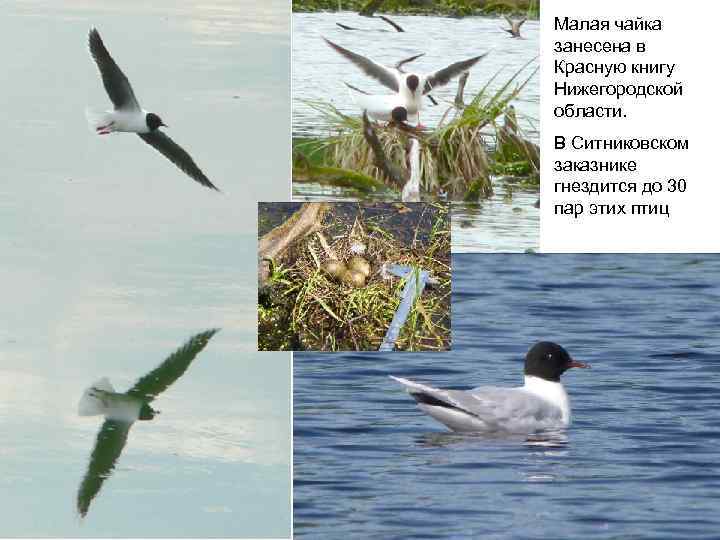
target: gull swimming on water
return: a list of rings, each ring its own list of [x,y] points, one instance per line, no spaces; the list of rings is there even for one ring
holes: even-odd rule
[[[588,364],[573,360],[564,348],[552,342],[541,342],[534,345],[526,354],[524,371],[525,381],[523,387],[509,388],[487,386],[465,391],[438,389],[398,377],[390,377],[402,384],[421,410],[452,430],[458,432],[493,432],[523,434],[568,427],[571,420],[570,401],[559,377],[569,368],[590,368]]]
[[[100,415],[105,417],[90,458],[87,471],[80,485],[77,495],[77,511],[81,517],[85,517],[93,500],[100,490],[106,479],[110,477],[127,441],[130,429],[136,420],[150,421],[160,412],[151,408],[150,403],[182,376],[195,358],[204,348],[218,330],[214,329],[196,335],[154,369],[139,379],[131,389],[123,393],[117,392],[106,377],[100,379],[84,392],[78,406],[79,416],[91,416]]]
[[[365,74],[373,78],[399,95],[399,103],[407,110],[408,118],[418,114],[422,107],[422,97],[438,87],[442,86],[469,69],[487,55],[487,53],[462,61],[456,62],[431,74],[408,73],[401,69],[401,65],[394,68],[385,67],[363,56],[342,47],[323,37],[327,44],[340,54],[360,68]],[[422,55],[418,55],[402,62],[406,63]]]
[[[89,123],[97,134],[104,135],[116,132],[136,133],[141,139],[161,153],[187,175],[204,186],[219,191],[206,176],[187,152],[162,131],[159,127],[167,127],[158,115],[142,109],[127,78],[108,52],[96,28],[92,28],[89,33],[89,49],[102,77],[104,87],[114,107],[112,111],[93,111],[87,108],[86,115]]]

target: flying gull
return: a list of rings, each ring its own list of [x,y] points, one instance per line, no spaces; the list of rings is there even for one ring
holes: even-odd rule
[[[422,97],[438,87],[442,86],[471,68],[487,54],[480,55],[467,60],[456,62],[431,74],[408,73],[401,69],[401,65],[394,68],[385,67],[363,56],[342,47],[323,37],[327,44],[358,67],[366,74],[397,93],[400,97],[400,101],[407,111],[409,118],[419,113],[422,106]],[[403,62],[414,60],[417,56]]]
[[[89,33],[89,47],[91,54],[99,69],[105,89],[114,107],[112,111],[95,112],[88,109],[86,113],[88,122],[97,134],[104,135],[114,132],[124,132],[135,133],[144,141],[153,147],[194,180],[207,187],[219,191],[217,187],[209,180],[187,152],[162,131],[159,127],[167,127],[158,115],[142,109],[127,78],[108,52],[96,28],[92,28]]]

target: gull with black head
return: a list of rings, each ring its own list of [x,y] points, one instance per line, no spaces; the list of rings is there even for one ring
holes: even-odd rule
[[[414,72],[407,72],[402,69],[403,64],[412,61],[422,55],[417,55],[398,64],[394,68],[386,67],[367,58],[342,47],[325,38],[323,38],[330,47],[357,66],[365,73],[396,93],[400,97],[397,106],[403,106],[406,110],[409,118],[419,115],[422,105],[422,98],[433,90],[446,84],[471,68],[487,55],[487,53],[465,60],[453,63],[444,68],[429,74],[421,74]]]
[[[219,191],[217,187],[211,182],[186,151],[158,128],[167,127],[157,114],[142,109],[127,78],[107,50],[97,29],[92,28],[89,33],[89,48],[92,56],[99,69],[105,89],[114,107],[112,111],[95,112],[88,109],[85,114],[91,127],[99,136],[117,132],[136,133],[141,139],[161,153],[192,179],[206,187]]]
[[[570,368],[590,368],[588,364],[574,360],[562,346],[551,342],[539,342],[530,349],[525,358],[523,387],[509,388],[486,386],[468,390],[445,390],[435,388],[397,377],[390,377],[403,385],[422,411],[456,432],[470,432],[527,434],[548,430],[564,429],[570,425],[571,415],[569,398],[560,380],[561,375]]]

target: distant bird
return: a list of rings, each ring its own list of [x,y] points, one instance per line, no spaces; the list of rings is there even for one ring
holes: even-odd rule
[[[503,28],[504,31],[508,33],[514,38],[522,38],[520,31],[521,26],[525,23],[527,19],[523,18],[519,20],[513,20],[508,16],[504,16],[511,28],[507,29]]]
[[[214,329],[196,335],[189,340],[179,349],[153,370],[138,380],[132,388],[124,393],[117,393],[107,378],[102,378],[84,392],[78,407],[79,416],[105,415],[105,420],[97,436],[96,442],[90,458],[87,471],[80,485],[77,496],[77,511],[81,517],[85,517],[93,500],[100,490],[106,479],[110,477],[126,443],[130,428],[136,420],[151,420],[160,412],[153,409],[150,404],[157,396],[168,388],[183,375],[197,355],[204,349],[208,342],[218,330]]]
[[[386,29],[364,29],[353,27],[337,22],[336,23],[337,26],[345,30],[354,31],[369,31],[390,32]],[[399,25],[383,15],[377,16],[390,25],[398,32],[405,32],[405,30]]]
[[[157,114],[148,112],[140,107],[129,81],[109,53],[104,44],[97,29],[92,28],[89,33],[89,47],[91,54],[99,69],[105,89],[114,106],[113,111],[93,111],[87,108],[86,113],[89,124],[98,135],[105,135],[114,132],[124,132],[135,133],[148,144],[156,149],[190,177],[204,186],[219,191],[197,165],[188,153],[158,128],[167,126]]]
[[[565,428],[569,426],[571,417],[569,398],[560,380],[560,376],[569,368],[590,368],[588,364],[573,360],[564,348],[552,342],[538,342],[526,354],[524,373],[525,377],[525,386],[515,388],[481,387],[466,391],[438,389],[398,377],[390,377],[403,385],[422,411],[454,431],[461,432],[491,432],[527,434],[539,431]],[[485,362],[485,368],[491,365]]]
[[[375,79],[398,94],[400,98],[400,103],[407,111],[409,117],[419,114],[422,104],[422,97],[438,87],[442,86],[471,68],[484,57],[487,53],[470,59],[454,63],[442,69],[430,74],[407,73],[402,70],[402,64],[397,65],[395,69],[383,66],[365,57],[348,50],[324,38],[327,44],[340,54],[360,68],[365,74]],[[414,60],[417,56],[402,62],[403,63]]]

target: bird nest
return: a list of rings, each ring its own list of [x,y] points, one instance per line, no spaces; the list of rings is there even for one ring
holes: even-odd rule
[[[270,307],[260,306],[259,327],[259,349],[264,350],[307,350],[330,351],[353,350],[378,350],[400,303],[405,280],[391,275],[383,269],[392,263],[420,268],[430,272],[431,281],[416,299],[396,343],[397,351],[444,350],[450,348],[450,304],[451,284],[450,235],[448,205],[435,204],[393,204],[375,205],[375,212],[367,211],[365,216],[352,216],[334,209],[326,216],[323,232],[305,238],[294,246],[284,265],[274,267],[270,279],[273,292]],[[333,269],[339,267],[349,271],[359,256],[370,264],[368,275],[361,280],[346,279]]]

